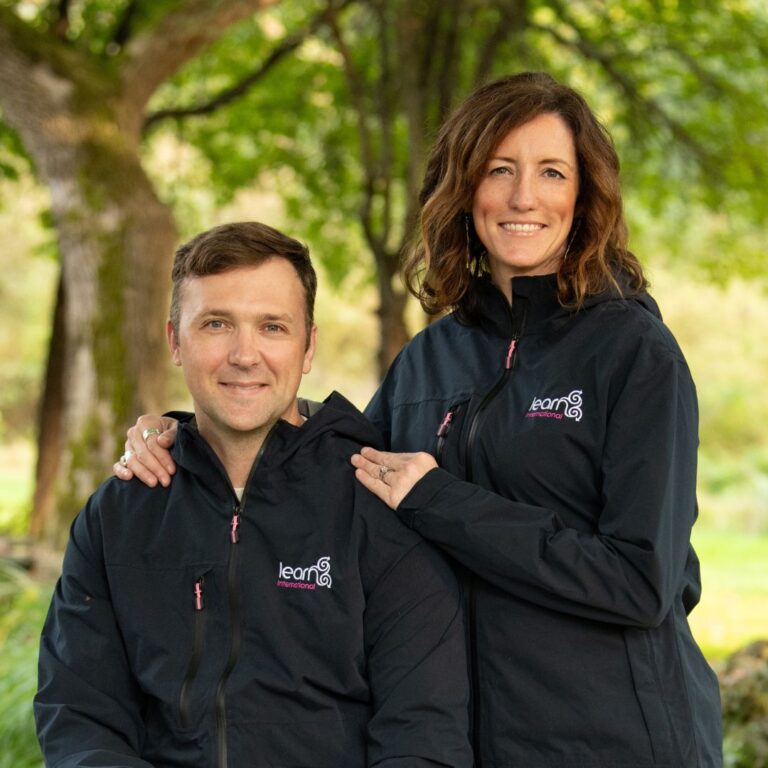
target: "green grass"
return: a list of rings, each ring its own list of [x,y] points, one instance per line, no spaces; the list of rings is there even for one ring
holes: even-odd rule
[[[32,701],[36,688],[36,673],[37,651],[40,631],[50,597],[50,585],[37,585],[18,570],[3,565],[0,569],[0,684],[0,743],[0,768],[41,768],[42,760],[36,738],[32,713]]]
[[[717,661],[736,649],[758,638],[768,639],[768,535],[753,535],[740,531],[720,531],[696,526],[694,530],[693,543],[701,562],[703,592],[701,601],[689,618],[693,633],[709,661]]]

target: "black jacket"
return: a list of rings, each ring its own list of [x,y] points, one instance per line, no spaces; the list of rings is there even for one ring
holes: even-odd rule
[[[169,489],[149,489],[137,481],[109,480],[100,487],[74,522],[63,568],[42,635],[39,687],[34,706],[39,736],[48,766],[246,768],[265,766],[385,767],[471,766],[468,736],[468,688],[463,626],[457,580],[443,559],[355,481],[349,458],[360,446],[381,439],[345,399],[335,394],[302,427],[280,421],[269,436],[240,504],[217,457],[191,424],[181,424],[173,455],[179,468]]]
[[[722,764],[718,685],[689,631],[686,615],[700,599],[699,563],[689,541],[696,514],[697,405],[694,386],[681,352],[649,296],[593,296],[580,312],[568,312],[557,303],[554,276],[514,278],[512,307],[490,282],[482,283],[481,322],[470,327],[449,316],[431,325],[402,351],[366,412],[394,450],[433,452],[442,466],[426,475],[398,507],[399,518],[455,558],[466,578],[472,639],[474,739],[477,765],[483,768],[713,768]]]

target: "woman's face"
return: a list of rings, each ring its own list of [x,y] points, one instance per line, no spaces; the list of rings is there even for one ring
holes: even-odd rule
[[[474,194],[472,212],[475,230],[486,249],[490,272],[494,282],[509,298],[511,290],[510,278],[523,275],[541,275],[556,272],[566,251],[566,243],[573,219],[579,187],[577,156],[571,131],[559,114],[545,113],[509,132],[500,143],[489,160],[482,178]]]

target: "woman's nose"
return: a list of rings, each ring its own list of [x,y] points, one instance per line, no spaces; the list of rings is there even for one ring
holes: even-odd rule
[[[535,207],[536,196],[535,185],[535,181],[531,173],[521,172],[512,180],[509,192],[508,202],[511,208],[519,210],[529,210]]]

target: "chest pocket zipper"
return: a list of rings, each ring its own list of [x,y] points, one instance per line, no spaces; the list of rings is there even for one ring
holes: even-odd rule
[[[436,433],[437,442],[436,443],[435,458],[439,466],[443,466],[443,456],[445,449],[445,444],[449,434],[455,427],[462,410],[466,405],[467,401],[462,401],[450,406],[443,417]]]
[[[193,608],[193,630],[192,649],[188,668],[181,686],[179,697],[179,716],[181,727],[186,729],[190,724],[190,707],[191,689],[200,667],[204,645],[206,613],[205,608],[205,579],[203,575],[196,579],[192,590]]]

